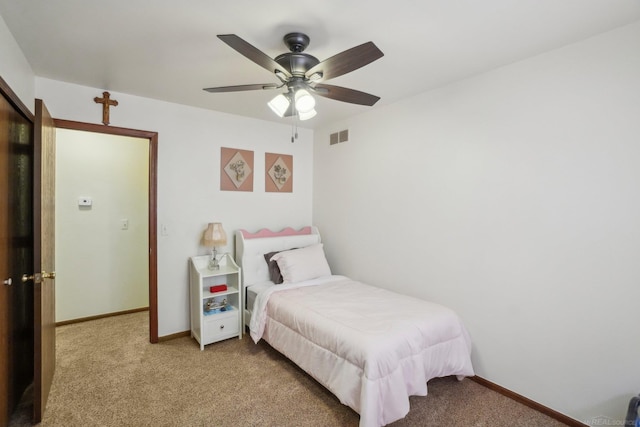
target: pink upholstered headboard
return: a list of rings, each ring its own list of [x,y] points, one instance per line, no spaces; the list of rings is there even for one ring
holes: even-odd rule
[[[269,281],[269,273],[267,264],[264,258],[264,254],[275,251],[281,251],[296,248],[305,247],[322,242],[317,227],[309,226],[296,231],[292,228],[286,228],[278,232],[265,229],[252,233],[245,230],[235,230],[235,257],[236,261],[242,269],[242,280],[245,287],[257,283]]]

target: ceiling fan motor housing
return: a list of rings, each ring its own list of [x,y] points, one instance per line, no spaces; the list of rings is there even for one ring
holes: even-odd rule
[[[303,52],[310,43],[310,39],[306,34],[298,32],[287,33],[283,38],[283,41],[290,51],[280,55],[275,58],[275,61],[290,72],[295,77],[303,77],[307,70],[319,63],[318,59],[310,55]]]
[[[293,53],[289,52],[280,55],[275,58],[275,61],[290,72],[295,77],[304,77],[306,71],[319,63],[319,60],[313,56],[305,53]]]

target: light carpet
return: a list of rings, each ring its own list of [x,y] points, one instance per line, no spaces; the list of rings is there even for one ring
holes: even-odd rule
[[[345,426],[358,426],[358,414],[342,404],[326,389],[265,343],[254,344],[247,334],[242,340],[232,339],[209,345],[202,352],[194,339],[186,337],[151,345],[148,341],[148,313],[142,312],[57,327],[57,361],[54,379],[42,426]],[[391,426],[564,426],[557,421],[467,379],[460,381],[449,377],[430,381],[428,397],[411,397],[411,410],[405,418],[396,422]],[[30,409],[27,401],[16,411],[10,425],[14,427],[30,425]]]

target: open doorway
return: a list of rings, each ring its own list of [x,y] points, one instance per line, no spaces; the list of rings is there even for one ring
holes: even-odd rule
[[[158,342],[157,293],[157,257],[156,253],[157,243],[157,219],[157,197],[156,193],[157,179],[157,133],[153,132],[76,122],[56,119],[55,124],[58,129],[87,132],[132,138],[140,138],[147,141],[146,153],[148,157],[148,169],[147,224],[148,268],[146,276],[148,280],[149,333],[150,342],[154,343]],[[78,194],[75,201],[76,209],[89,211],[93,202],[91,195]],[[126,214],[120,214],[115,221],[119,232],[126,233],[129,226],[133,228],[132,219]],[[87,281],[92,280],[92,272],[90,268],[84,273]],[[89,200],[84,201],[78,199],[84,196]],[[104,242],[96,241],[96,246]],[[89,318],[94,316],[80,316]],[[114,297],[117,299],[122,297]],[[112,311],[120,311],[116,309]]]

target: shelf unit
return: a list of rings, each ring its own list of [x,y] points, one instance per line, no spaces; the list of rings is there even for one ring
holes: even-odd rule
[[[210,258],[208,255],[191,257],[189,261],[191,336],[197,340],[202,351],[205,345],[235,337],[242,338],[242,317],[241,313],[242,301],[242,296],[239,291],[241,282],[241,270],[229,254],[224,254],[219,261],[221,267],[217,270],[210,270],[208,266]],[[227,304],[224,311],[216,310],[208,312],[206,306],[208,300],[221,301],[227,299]],[[210,286],[227,284],[227,290],[213,293],[209,291]]]

